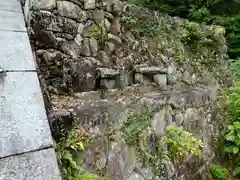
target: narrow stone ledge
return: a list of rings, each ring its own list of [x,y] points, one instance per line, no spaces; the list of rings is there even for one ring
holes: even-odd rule
[[[36,72],[17,72],[10,72],[4,77],[0,77],[0,158],[4,157],[36,150],[52,146],[52,139],[48,121],[45,109],[38,78]]]
[[[61,180],[61,179],[54,150],[55,149],[49,148],[51,149],[47,149],[16,156],[14,156],[6,158],[0,160],[0,180],[54,180]]]

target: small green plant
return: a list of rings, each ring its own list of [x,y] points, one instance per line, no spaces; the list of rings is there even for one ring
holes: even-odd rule
[[[153,168],[153,172],[155,176],[164,176],[165,170],[165,165],[169,163],[170,158],[179,162],[191,154],[196,156],[201,154],[202,146],[201,141],[197,139],[189,132],[185,131],[181,128],[174,126],[168,126],[166,129],[166,134],[162,137],[156,135],[151,125],[151,122],[155,111],[150,111],[149,109],[145,109],[142,113],[132,113],[128,118],[128,120],[125,124],[125,128],[123,131],[123,136],[125,141],[129,146],[134,148],[137,156],[141,162],[145,165],[149,165]]]
[[[139,143],[141,136],[148,126],[150,126],[151,119],[153,118],[153,112],[147,109],[145,109],[144,112],[140,113],[141,114],[132,113],[129,115],[128,120],[125,124],[126,127],[124,133],[124,137],[127,144],[137,145]]]
[[[240,152],[239,154],[240,148],[240,110],[239,112],[240,106],[240,82],[238,81],[237,80],[236,85],[233,89],[232,89],[225,92],[223,98],[226,101],[220,103],[221,105],[223,116],[225,119],[224,125],[226,126],[222,131],[223,135],[222,136],[222,146],[224,150],[224,155],[228,155],[227,157],[232,160],[233,170],[233,175],[235,176],[239,176],[240,174]],[[228,126],[225,125],[228,124]]]
[[[236,86],[231,91],[228,96],[227,102],[226,102],[228,114],[231,122],[236,122],[236,121],[240,122],[240,110],[239,112],[240,104],[240,81],[238,81],[237,83],[236,81]]]
[[[187,57],[187,53],[185,51],[183,44],[177,44],[176,49],[176,55],[175,53],[174,58],[178,61],[182,62],[186,60],[187,59],[186,55]]]
[[[164,175],[164,164],[165,164],[170,161],[167,152],[162,149],[162,145],[160,137],[157,137],[153,131],[151,127],[151,121],[153,117],[154,113],[154,111],[150,110],[147,108],[145,108],[142,113],[133,113],[128,117],[128,121],[125,124],[125,128],[123,131],[123,136],[125,141],[128,146],[135,149],[135,153],[139,159],[143,164],[144,165],[148,165],[152,166],[152,170],[155,177]]]
[[[210,168],[213,180],[227,180],[228,178],[228,174],[229,174],[227,169],[219,165],[213,164]]]
[[[103,27],[100,25],[95,24],[92,28],[91,26],[90,32],[90,36],[95,38],[98,39],[102,37],[103,35],[104,37],[104,27]]]
[[[130,24],[131,30],[135,36],[135,37],[139,39],[139,38],[144,37],[151,38],[155,38],[159,36],[163,31],[162,32],[162,27],[157,23],[156,22],[136,19],[134,17],[130,17],[125,19],[125,23],[126,23],[128,27]]]
[[[237,154],[239,153],[240,147],[240,122],[236,121],[237,122],[232,122],[234,123],[228,126],[228,130],[226,134],[225,135],[225,152],[236,155]]]
[[[172,126],[168,126],[166,129],[166,133],[164,138],[166,143],[167,144],[169,153],[173,160],[181,160],[185,158],[190,155],[193,155],[197,156],[201,154],[203,146],[202,142],[196,138],[189,132],[182,129],[182,127]]]
[[[190,14],[193,19],[198,22],[204,21],[208,21],[210,15],[210,11],[205,7],[203,7],[199,9],[198,8],[194,8],[190,9]]]
[[[74,156],[74,152],[79,152],[83,151],[86,144],[89,143],[89,139],[85,136],[83,136],[78,128],[73,128],[69,133],[67,137],[62,138],[56,145],[55,148],[59,165],[62,176],[64,180],[96,180],[97,176],[94,174],[88,173],[78,165],[77,164]]]
[[[97,175],[93,174],[87,174],[85,175],[81,175],[83,176],[79,177],[80,178],[76,180],[96,180],[97,179]]]
[[[240,58],[233,60],[231,60],[231,69],[233,73],[233,75],[234,75],[236,79],[240,79]]]
[[[201,30],[201,28],[199,24],[194,22],[189,22],[187,23],[186,23],[184,27],[183,40],[184,40],[190,43],[191,42],[196,42],[202,39],[203,38],[203,34]]]

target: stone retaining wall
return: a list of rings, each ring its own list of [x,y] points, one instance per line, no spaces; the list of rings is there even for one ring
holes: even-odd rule
[[[169,177],[174,174],[174,179],[209,179],[208,165],[214,158],[214,143],[218,133],[218,128],[215,117],[211,114],[215,102],[217,89],[223,85],[231,86],[232,82],[227,69],[228,65],[227,47],[225,41],[223,27],[201,25],[176,17],[172,17],[145,9],[116,0],[41,0],[35,1],[27,0],[25,4],[25,14],[31,39],[36,49],[36,55],[39,68],[39,74],[55,137],[59,135],[62,126],[67,129],[73,121],[87,129],[92,136],[96,136],[96,144],[102,143],[102,139],[109,139],[105,135],[109,126],[114,130],[118,130],[126,119],[129,110],[140,111],[142,106],[146,103],[158,109],[155,116],[153,129],[164,130],[167,125],[174,124],[181,126],[203,140],[204,144],[204,156],[199,159],[190,158],[180,167],[168,172]],[[152,174],[142,175],[144,168],[137,163],[132,168],[124,158],[128,156],[127,146],[113,140],[117,145],[118,149],[115,153],[108,149],[102,158],[103,164],[101,168],[107,170],[111,180],[125,180],[150,178]],[[86,162],[83,166],[89,171],[95,171],[96,160],[92,157],[96,154],[94,147],[88,151],[90,160],[86,156]]]
[[[179,83],[186,83],[190,85],[215,83],[214,81],[215,77],[206,71],[200,71],[199,64],[205,62],[210,63],[211,58],[219,65],[223,63],[227,57],[226,53],[225,40],[222,35],[223,29],[214,26],[210,27],[202,26],[203,35],[210,41],[218,41],[213,45],[217,55],[212,56],[210,51],[206,49],[206,52],[210,57],[197,56],[195,52],[190,52],[187,56],[184,51],[188,51],[181,39],[185,30],[183,25],[187,22],[179,18],[174,18],[162,15],[157,12],[152,12],[118,1],[65,1],[47,0],[33,1],[27,0],[25,7],[25,13],[29,23],[29,31],[37,49],[37,59],[41,72],[48,74],[45,78],[46,84],[50,85],[50,91],[54,91],[60,93],[65,93],[70,90],[77,92],[91,91],[99,88],[95,73],[96,67],[105,67],[100,70],[110,73],[117,78],[121,74],[122,81],[115,85],[117,79],[112,79],[112,83],[104,85],[105,88],[128,86],[135,83],[147,84],[152,81],[160,85],[173,85]],[[160,27],[160,41],[152,40],[151,33],[150,27],[143,27],[135,30],[137,31],[147,31],[143,37],[137,37],[138,32],[135,32],[134,28],[140,25],[136,19],[148,19],[150,26]],[[133,70],[140,64],[147,66],[151,69],[145,69],[145,77]],[[151,75],[146,78],[146,74],[150,74],[153,68],[157,66],[157,70],[161,75]],[[186,62],[176,63],[176,59],[180,56],[186,56]],[[196,58],[196,60],[190,60],[190,58]],[[169,36],[166,31],[170,31]]]

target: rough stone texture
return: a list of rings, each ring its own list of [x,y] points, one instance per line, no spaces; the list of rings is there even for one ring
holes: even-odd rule
[[[135,73],[135,78],[134,76],[135,80],[135,83],[145,85],[149,85],[151,81],[149,78],[140,73]]]
[[[109,152],[108,159],[107,172],[109,175],[110,179],[114,179],[113,180],[120,178],[118,179],[125,179],[130,176],[134,169],[136,161],[135,157],[133,158],[131,157],[132,151],[131,153],[131,148],[128,147],[124,144],[120,142],[118,142],[114,145],[114,150]]]
[[[71,2],[65,1],[59,1],[57,2],[57,6],[59,13],[59,15],[66,17],[73,18],[71,19],[76,19],[76,20],[81,22],[86,20],[87,19],[87,15],[85,11],[84,11],[78,6]]]
[[[90,9],[94,9],[96,6],[96,4],[95,0],[84,0],[84,9],[87,9],[85,10]]]
[[[104,12],[103,10],[98,10],[94,12],[93,13],[93,19],[98,23],[99,23],[104,20],[104,15],[105,17]]]
[[[3,68],[7,70],[35,70],[35,65],[33,59],[32,53],[27,33],[23,32],[6,32],[2,31],[0,34],[1,51],[0,56],[0,63]]]
[[[95,57],[97,55],[98,51],[98,43],[96,39],[92,38],[90,39],[89,40],[89,44],[91,51],[92,56]]]
[[[56,0],[32,0],[32,8],[34,9],[49,10],[50,10],[56,7]]]
[[[86,56],[91,56],[90,42],[89,38],[85,38],[83,41],[83,43],[81,51],[81,55]]]
[[[15,0],[10,0],[6,1],[2,0],[0,2],[0,10],[10,11],[21,12],[22,12],[22,10],[20,2]]]
[[[144,178],[140,175],[136,173],[134,173],[126,180],[144,180]]]
[[[163,86],[167,86],[167,75],[165,74],[156,74],[154,75],[153,76],[153,81],[158,85],[161,87]]]
[[[134,67],[136,72],[138,73],[147,74],[163,74],[161,73],[165,74],[167,73],[166,69],[163,69],[159,67],[154,66],[150,67],[149,67],[145,65],[138,65]]]
[[[71,19],[59,16],[55,16],[55,15],[49,12],[45,11],[42,11],[35,14],[34,13],[35,19],[39,20],[36,22],[35,23],[37,24],[34,24],[33,28],[36,28],[36,32],[40,30],[38,29],[41,28],[45,29],[49,31],[60,32],[64,33],[68,33],[76,35],[77,33],[78,25],[79,27],[78,23]]]
[[[96,71],[97,72],[96,76],[102,78],[109,78],[113,77],[117,75],[119,75],[119,71],[115,70],[116,69],[102,68],[97,68]]]
[[[22,73],[12,72],[7,74],[7,76],[0,79],[0,93],[1,91],[0,104],[1,109],[0,112],[0,142],[1,142],[0,146],[1,150],[0,153],[0,157],[3,157],[15,154],[22,153],[39,149],[46,147],[52,146],[51,134],[45,109],[37,75],[34,73]]]
[[[5,11],[0,10],[0,30],[11,31],[22,31],[26,32],[25,24],[23,14],[19,12]]]
[[[55,156],[54,149],[45,149],[47,150],[43,150],[29,153],[21,155],[5,158],[0,160],[0,170],[1,168],[0,176],[0,180],[17,180],[15,179],[22,180],[46,180],[44,179],[53,180],[61,180],[60,174],[58,168],[57,162]]]

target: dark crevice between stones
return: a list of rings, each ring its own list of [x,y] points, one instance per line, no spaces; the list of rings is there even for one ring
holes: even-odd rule
[[[68,132],[71,130],[74,124],[74,119],[73,114],[69,112],[65,113],[61,112],[56,112],[54,113],[50,113],[49,116],[50,126],[52,131],[52,135],[53,137],[57,142],[61,140],[61,138],[66,137]]]

